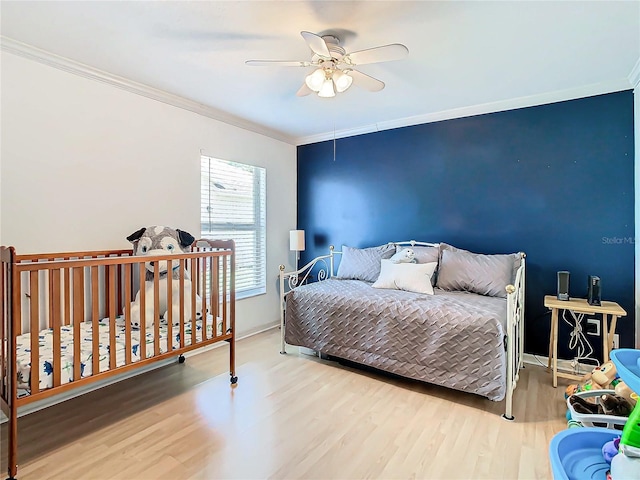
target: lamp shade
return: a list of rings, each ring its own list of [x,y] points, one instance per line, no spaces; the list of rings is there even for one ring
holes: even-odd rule
[[[317,68],[313,73],[309,75],[305,78],[305,82],[308,87],[315,92],[319,92],[323,85],[325,81],[325,71],[321,68]]]
[[[304,230],[290,230],[290,251],[305,251],[305,243]]]
[[[329,78],[324,81],[324,82],[318,93],[318,96],[321,97],[327,98],[334,97],[335,95],[334,85],[332,80],[333,79]]]
[[[336,69],[333,73],[332,77],[335,84],[335,88],[338,93],[341,93],[347,90],[351,85],[353,81],[352,77],[338,69]]]

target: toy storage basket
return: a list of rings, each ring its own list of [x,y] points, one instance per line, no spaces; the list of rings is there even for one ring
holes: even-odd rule
[[[549,448],[550,461],[554,480],[562,480],[605,479],[610,466],[604,459],[601,451],[604,444],[620,436],[620,432],[598,427],[587,427],[585,428],[574,428],[565,430],[557,434],[552,438]]]
[[[616,416],[600,414],[581,414],[576,412],[569,401],[570,396],[566,401],[573,420],[579,421],[584,427],[602,427],[621,431],[629,417]],[[594,398],[597,404],[601,403],[600,397],[604,394],[615,394],[614,390],[605,389],[607,390],[593,390],[581,392],[574,394],[584,399]]]

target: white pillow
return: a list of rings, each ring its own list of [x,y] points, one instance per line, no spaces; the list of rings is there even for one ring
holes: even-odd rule
[[[402,290],[431,295],[434,294],[431,278],[437,266],[437,262],[433,262],[420,264],[408,263],[394,263],[389,259],[382,259],[380,274],[376,282],[372,285],[374,288],[393,289]]]

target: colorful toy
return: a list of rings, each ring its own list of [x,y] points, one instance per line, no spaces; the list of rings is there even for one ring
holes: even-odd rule
[[[619,447],[621,452],[613,458],[611,465],[611,472],[612,478],[616,480],[628,479],[640,479],[640,402],[637,402],[623,429]],[[611,356],[621,374],[622,378],[629,386],[634,391],[640,391],[640,351],[633,349],[618,349],[611,352]]]
[[[568,386],[565,392],[565,396],[568,397],[576,393],[584,391],[605,389],[612,388],[619,382],[615,366],[612,361],[608,361],[598,367],[596,367],[589,373],[585,375],[579,384],[573,384]]]
[[[612,459],[619,453],[619,449],[620,437],[619,437],[606,443],[605,443],[602,449],[602,453],[604,458],[607,463],[611,464]]]
[[[582,423],[576,420],[570,419],[567,423],[567,428],[580,428],[584,426]]]
[[[616,385],[614,390],[616,394],[621,396],[628,400],[632,406],[636,406],[637,396],[628,386],[624,381],[619,381]]]
[[[623,479],[635,479],[640,478],[640,408],[636,405],[627,422],[623,430],[619,445],[620,449],[620,453],[614,457],[611,462],[611,475],[614,480]]]

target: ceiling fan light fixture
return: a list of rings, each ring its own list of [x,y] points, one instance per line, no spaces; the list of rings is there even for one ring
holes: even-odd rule
[[[341,93],[345,91],[352,85],[353,79],[352,77],[337,68],[333,73],[332,77],[335,84],[336,92]]]
[[[322,68],[318,68],[313,72],[305,78],[305,82],[309,88],[315,92],[319,92],[323,86],[325,79],[325,73]]]
[[[327,98],[334,97],[335,95],[334,85],[332,80],[333,79],[329,78],[324,81],[324,82],[321,88],[318,93],[319,98],[320,97]]]
[[[353,83],[358,87],[371,92],[378,92],[385,88],[385,83],[354,68],[361,65],[398,60],[406,57],[409,52],[406,46],[401,44],[390,44],[353,52],[348,52],[341,46],[338,38],[333,35],[319,35],[303,30],[301,34],[311,51],[311,60],[286,61],[272,60],[249,60],[244,63],[250,65],[259,66],[314,67],[315,71],[305,76],[303,85],[296,91],[296,96],[301,97],[309,96],[313,91],[321,97],[330,98],[349,89]]]

